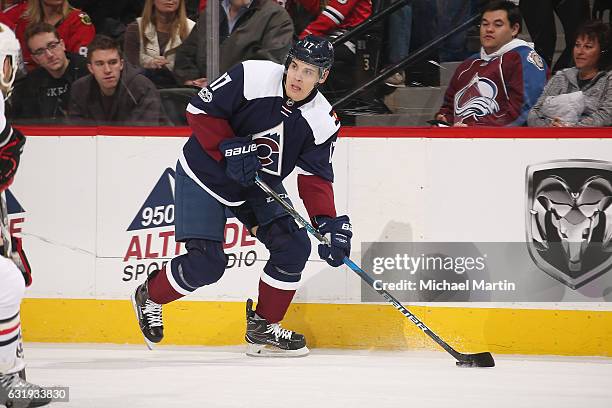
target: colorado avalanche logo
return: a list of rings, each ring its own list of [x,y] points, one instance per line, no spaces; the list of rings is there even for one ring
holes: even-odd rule
[[[527,166],[527,205],[526,222],[529,253],[538,267],[551,276],[573,289],[579,288],[612,268],[612,163],[592,160],[562,160]]]
[[[261,171],[274,175],[281,176],[282,166],[283,138],[284,129],[282,121],[280,124],[272,128],[253,135],[252,139],[257,145],[257,153],[263,167]]]
[[[527,61],[534,65],[538,70],[543,71],[545,67],[543,60],[539,54],[535,51],[531,51],[527,57]]]
[[[455,106],[455,116],[465,119],[472,116],[476,121],[480,117],[498,112],[500,108],[495,99],[498,93],[497,85],[488,78],[480,78],[477,73],[466,86],[456,93],[454,102]]]

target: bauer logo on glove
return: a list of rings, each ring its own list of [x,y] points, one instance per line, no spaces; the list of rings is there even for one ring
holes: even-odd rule
[[[257,151],[257,146],[254,142],[250,144],[245,146],[232,148],[225,151],[225,157],[238,156],[244,154],[246,154]]]
[[[246,187],[254,184],[255,177],[258,171],[262,166],[257,154],[257,145],[249,138],[238,138],[227,139],[220,143],[219,148],[226,160],[226,166],[225,170],[226,174],[229,178]]]
[[[350,256],[352,232],[352,227],[348,216],[344,215],[336,218],[326,217],[315,217],[316,221],[319,226],[319,232],[323,235],[329,234],[330,245],[321,244],[318,248],[320,258],[324,260],[330,265],[336,267],[342,265],[344,258]]]

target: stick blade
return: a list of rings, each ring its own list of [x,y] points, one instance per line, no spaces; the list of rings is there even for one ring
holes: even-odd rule
[[[456,365],[460,367],[495,367],[495,362],[491,353],[487,352],[481,352],[483,353],[469,354],[464,354],[460,360],[456,362]]]

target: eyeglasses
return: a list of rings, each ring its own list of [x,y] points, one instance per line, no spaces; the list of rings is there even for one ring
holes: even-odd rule
[[[57,49],[60,44],[60,41],[54,41],[49,43],[48,43],[46,47],[43,47],[31,52],[31,54],[37,57],[39,57],[46,53],[48,51],[52,53],[53,51]]]

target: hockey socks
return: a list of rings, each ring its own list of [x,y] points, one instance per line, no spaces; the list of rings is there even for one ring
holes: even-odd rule
[[[259,285],[259,294],[256,312],[257,314],[265,319],[270,323],[277,323],[283,319],[296,291],[294,290],[284,290],[273,287],[264,282],[260,278]]]
[[[166,304],[185,296],[175,290],[168,279],[166,267],[153,273],[149,277],[146,281],[149,297],[153,302],[160,304]]]

